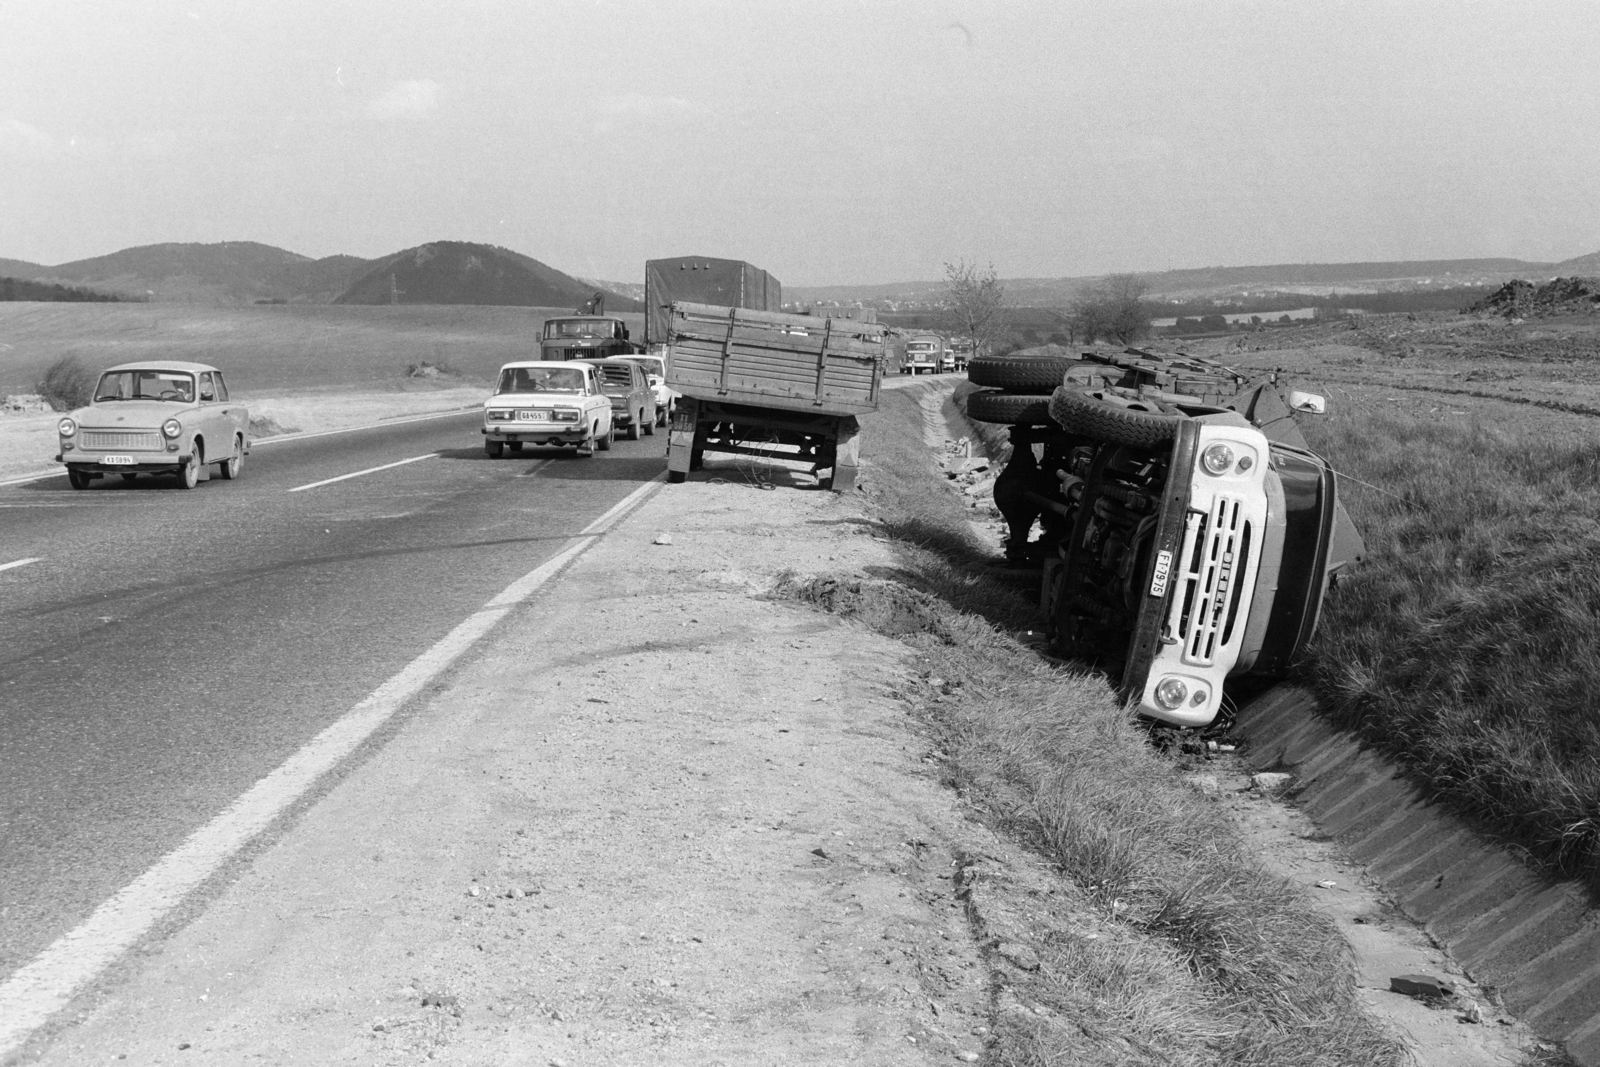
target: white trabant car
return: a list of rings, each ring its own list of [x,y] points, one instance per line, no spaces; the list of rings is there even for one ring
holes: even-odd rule
[[[614,438],[611,401],[602,390],[594,364],[579,362],[543,361],[510,362],[501,368],[493,395],[485,401],[483,430],[486,453],[499,458],[507,448],[519,453],[525,445],[575,448],[581,457],[610,449]]]
[[[114,473],[130,481],[140,473],[177,474],[179,487],[190,489],[208,478],[213,464],[224,479],[238,479],[249,447],[249,412],[244,404],[231,399],[221,372],[212,366],[189,362],[161,360],[117,365],[101,373],[90,405],[73,411],[58,421],[58,461],[66,466],[71,487],[81,490],[100,477]]]

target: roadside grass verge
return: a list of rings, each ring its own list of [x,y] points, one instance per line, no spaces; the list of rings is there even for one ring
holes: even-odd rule
[[[1306,674],[1324,696],[1331,716],[1402,763],[1424,788],[1559,872],[1600,891],[1600,719],[1594,699],[1600,691],[1600,443],[1552,443],[1534,420],[1518,425],[1431,421],[1347,403],[1322,420],[1303,423],[1308,438],[1335,468],[1382,490],[1342,479],[1347,507],[1366,539],[1369,559],[1328,601]]]
[[[1034,857],[1045,883],[1027,886],[1025,874],[980,853],[966,857],[959,883],[993,973],[993,1032],[987,1063],[1013,1065],[1075,1064],[1268,1065],[1287,1067],[1401,1064],[1406,1054],[1359,1007],[1349,946],[1298,887],[1267,873],[1246,853],[1227,814],[1181,779],[1179,763],[1154,750],[1100,677],[1049,665],[1011,635],[1033,620],[1032,589],[1009,588],[949,555],[965,528],[965,512],[938,482],[922,438],[914,398],[886,393],[884,416],[871,421],[863,454],[874,457],[876,495],[902,563],[897,573],[864,579],[789,574],[780,579],[776,593],[846,616],[905,641],[920,653],[919,678],[906,694],[937,744],[945,779],[981,821]]]

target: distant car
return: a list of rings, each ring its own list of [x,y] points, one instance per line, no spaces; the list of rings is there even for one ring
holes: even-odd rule
[[[208,365],[179,361],[150,361],[117,365],[101,373],[89,405],[71,412],[58,421],[59,453],[55,459],[66,466],[70,486],[81,491],[104,475],[116,473],[131,481],[140,473],[177,475],[180,488],[191,489],[208,477],[214,464],[224,479],[238,479],[249,448],[249,414],[246,406],[231,399],[221,371]]]
[[[491,457],[501,457],[507,447],[518,453],[527,445],[574,448],[581,457],[610,449],[615,434],[611,401],[602,391],[594,364],[586,361],[522,361],[505,364],[500,371],[494,392],[485,402],[483,431],[486,453]]]
[[[622,357],[639,364],[645,371],[647,380],[653,391],[656,399],[656,425],[665,426],[675,402],[681,394],[666,384],[666,364],[664,358],[656,355],[637,355]]]
[[[631,358],[612,358],[608,359],[585,359],[577,361],[593,365],[596,369],[602,391],[610,398],[614,423],[624,430],[629,440],[638,440],[642,434],[653,435],[657,419],[657,408],[655,395],[642,366]]]

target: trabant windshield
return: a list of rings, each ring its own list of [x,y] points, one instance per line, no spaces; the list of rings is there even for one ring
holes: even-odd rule
[[[191,373],[151,369],[132,369],[104,373],[95,391],[94,402],[125,400],[158,400],[191,403],[194,396],[194,377]]]
[[[581,369],[561,367],[512,367],[503,369],[496,390],[496,394],[513,393],[554,393],[581,394],[584,389],[585,376]]]
[[[546,321],[544,334],[545,338],[612,338],[614,331],[614,324],[608,320],[566,320],[559,319]]]

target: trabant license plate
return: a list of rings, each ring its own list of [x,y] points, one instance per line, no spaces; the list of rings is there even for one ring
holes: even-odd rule
[[[133,465],[135,461],[134,457],[127,455],[106,455],[99,458],[98,462],[107,465]]]
[[[523,410],[518,412],[518,418],[522,421],[550,421],[550,415],[548,412],[535,410]]]
[[[1171,551],[1164,550],[1159,552],[1156,560],[1153,577],[1150,589],[1150,595],[1154,597],[1161,597],[1165,595],[1169,580],[1173,556]]]

